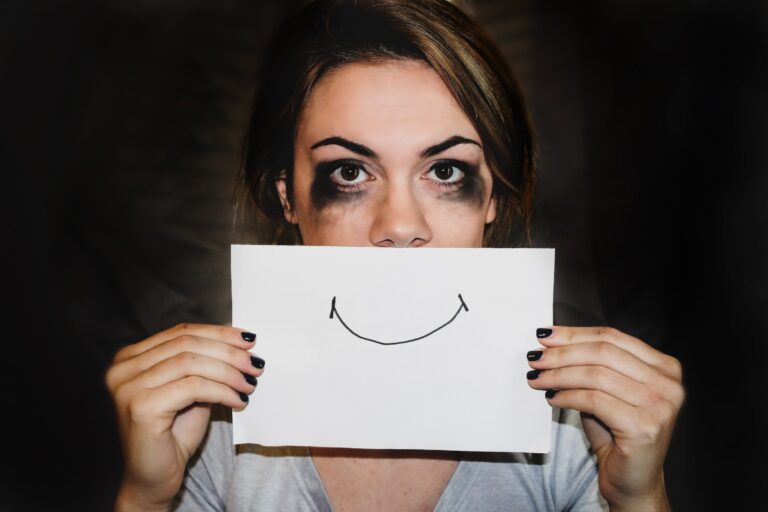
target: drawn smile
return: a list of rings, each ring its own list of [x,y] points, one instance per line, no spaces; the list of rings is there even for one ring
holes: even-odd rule
[[[397,345],[409,343],[424,339],[437,332],[449,325],[458,317],[462,310],[469,312],[468,308],[460,293],[458,296],[460,303],[458,308],[451,318],[446,322],[426,334],[410,339],[399,341],[391,341],[389,342],[377,340],[360,335],[347,325],[341,317],[336,306],[336,297],[332,297],[331,309],[329,318],[332,319],[336,316],[341,324],[353,335],[359,339],[381,345]]]

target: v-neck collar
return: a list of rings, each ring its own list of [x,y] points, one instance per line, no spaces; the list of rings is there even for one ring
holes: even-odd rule
[[[318,510],[332,512],[333,510],[331,503],[308,447],[296,448],[295,458],[293,457],[296,477],[308,497],[314,504]],[[471,487],[478,473],[480,465],[462,459],[458,463],[446,486],[443,490],[433,512],[452,511],[457,510]]]

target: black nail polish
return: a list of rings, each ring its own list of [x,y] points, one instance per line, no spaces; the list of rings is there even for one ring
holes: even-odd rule
[[[265,364],[264,360],[260,358],[255,356],[251,356],[251,362],[253,366],[259,369],[260,369],[264,368]]]
[[[242,392],[238,392],[240,398],[244,403],[248,403],[249,402],[249,398],[247,394]]]
[[[257,380],[254,376],[247,374],[244,373],[243,375],[246,382],[252,386],[256,386],[257,384]]]
[[[241,335],[243,339],[244,340],[248,342],[254,342],[256,338],[256,334],[249,332],[242,332]]]
[[[526,376],[528,380],[533,380],[537,379],[539,375],[542,372],[539,370],[531,370],[527,372]]]
[[[548,399],[552,399],[558,392],[558,390],[551,389],[547,389],[545,393],[545,397]]]
[[[552,334],[553,330],[550,328],[537,328],[536,333],[537,338],[546,338],[550,336]]]
[[[544,351],[535,350],[537,351],[531,351],[527,352],[527,357],[528,361],[537,361],[542,358],[543,352]]]

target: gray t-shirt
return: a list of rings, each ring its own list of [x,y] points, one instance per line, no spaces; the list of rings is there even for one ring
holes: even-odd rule
[[[598,492],[596,461],[582,430],[578,413],[568,410],[553,409],[552,451],[547,455],[518,453],[462,453],[463,457],[435,507],[436,511],[489,511],[504,510],[547,511],[600,511],[608,509]],[[232,445],[231,411],[215,408],[208,434],[198,455],[190,461],[184,485],[177,498],[176,511],[332,511],[331,506],[307,447],[264,447],[257,445]]]

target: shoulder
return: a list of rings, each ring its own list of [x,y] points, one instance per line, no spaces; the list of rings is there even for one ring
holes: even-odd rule
[[[588,457],[596,462],[589,442],[583,430],[579,411],[568,409],[553,408],[552,425],[552,443],[550,455],[556,460],[569,460],[574,457],[580,459],[584,457]]]
[[[188,463],[188,470],[190,474],[204,472],[219,492],[225,487],[234,470],[236,453],[232,433],[232,410],[223,406],[213,405],[211,412],[211,416],[208,429],[198,452]]]
[[[181,489],[176,498],[173,510],[179,512],[210,510],[216,511],[225,510],[224,497],[227,491],[228,483],[234,471],[234,461],[235,455],[232,443],[231,410],[217,406],[212,406],[211,417],[207,431],[198,451],[188,462],[186,475]]]
[[[532,510],[580,510],[599,511],[604,509],[599,493],[597,482],[597,463],[581,426],[580,414],[576,411],[554,408],[551,422],[552,434],[551,450],[548,454],[525,453],[509,453],[475,454],[467,461],[472,467],[473,484],[465,499],[464,508],[513,508],[527,502]]]
[[[546,471],[555,503],[564,509],[587,510],[608,510],[599,492],[597,459],[583,430],[580,413],[576,410],[553,408],[552,437],[552,444]]]

